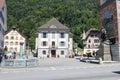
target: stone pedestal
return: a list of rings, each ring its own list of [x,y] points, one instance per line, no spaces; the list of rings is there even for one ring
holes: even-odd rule
[[[112,60],[111,55],[110,49],[110,45],[102,44],[100,44],[99,50],[96,55],[96,59],[100,60],[98,59],[101,58],[102,58],[103,61],[111,61]]]
[[[112,58],[113,61],[120,61],[120,44],[113,44],[115,45],[111,45]]]

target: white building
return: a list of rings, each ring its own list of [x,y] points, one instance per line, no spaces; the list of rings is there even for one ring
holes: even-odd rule
[[[94,51],[95,53],[98,49],[99,51],[100,39],[99,37],[100,33],[97,29],[93,28],[91,28],[91,29],[86,32],[86,34],[84,31],[83,35],[83,39],[84,49],[83,54],[89,53],[93,54]]]
[[[41,58],[46,57],[65,57],[72,53],[73,49],[71,48],[73,47],[72,44],[72,36],[70,32],[68,27],[65,26],[58,21],[54,18],[52,19],[45,24],[38,28],[38,30],[36,38],[36,49],[38,53],[38,57],[40,58],[43,57]]]
[[[20,44],[22,41],[23,45],[23,54],[25,52],[26,46],[26,40],[24,36],[17,30],[15,29],[17,28],[12,28],[10,31],[6,32],[6,33],[4,37],[4,48],[7,47],[7,51],[10,52],[14,52],[19,53],[20,51]]]
[[[7,9],[5,0],[0,0],[0,48],[0,52],[3,52],[1,50],[3,50],[4,46],[4,36],[5,32],[7,29]]]

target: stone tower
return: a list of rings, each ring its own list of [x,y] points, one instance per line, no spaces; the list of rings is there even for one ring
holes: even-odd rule
[[[111,51],[110,51],[112,54],[112,60],[116,61],[120,61],[120,0],[100,0],[99,12],[100,16],[100,24],[101,28],[105,28],[107,33],[107,37],[112,43],[111,47]]]

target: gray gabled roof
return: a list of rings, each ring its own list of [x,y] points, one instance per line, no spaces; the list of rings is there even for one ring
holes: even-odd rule
[[[53,18],[45,24],[38,28],[38,30],[42,30],[40,29],[44,30],[43,29],[49,30],[47,29],[56,29],[54,30],[58,29],[56,30],[62,30],[60,29],[65,30],[69,30],[69,28],[60,23],[56,18]]]

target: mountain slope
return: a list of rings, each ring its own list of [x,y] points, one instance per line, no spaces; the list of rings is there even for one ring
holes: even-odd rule
[[[30,42],[30,45],[33,49],[34,47],[35,43],[35,33],[38,27],[39,27],[44,24],[53,17],[57,18],[60,22],[69,27],[71,31],[74,35],[73,35],[75,43],[76,42],[77,42],[79,47],[82,47],[81,39],[80,36],[83,30],[87,30],[92,27],[98,27],[99,25],[98,8],[98,0],[5,0],[7,1],[8,13],[8,28],[15,26],[28,38]]]

